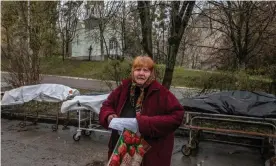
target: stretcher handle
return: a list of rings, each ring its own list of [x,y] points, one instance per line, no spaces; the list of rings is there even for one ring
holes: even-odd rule
[[[276,134],[271,134],[267,133],[267,134],[256,132],[243,131],[239,130],[234,130],[226,129],[216,128],[202,127],[190,125],[185,125],[183,126],[189,129],[199,130],[203,130],[214,131],[227,133],[242,134],[250,135],[259,136],[267,137],[276,138]]]

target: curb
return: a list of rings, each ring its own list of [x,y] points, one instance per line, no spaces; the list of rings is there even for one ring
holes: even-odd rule
[[[57,75],[42,74],[39,75],[44,76],[57,77],[64,78],[75,79],[80,80],[84,80],[99,81],[103,81],[101,80],[88,78],[80,77],[67,76]],[[0,73],[9,74],[9,72],[4,71],[0,71],[2,72]],[[114,82],[116,81],[111,81]]]

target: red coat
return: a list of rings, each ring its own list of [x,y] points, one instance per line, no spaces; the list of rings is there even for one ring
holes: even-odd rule
[[[143,103],[141,114],[141,116],[136,116],[140,133],[144,136],[145,140],[151,145],[151,149],[145,154],[142,166],[170,166],[172,153],[174,144],[174,131],[179,127],[182,122],[184,114],[183,108],[178,101],[174,95],[168,90],[156,81],[153,81],[150,86]],[[112,92],[107,99],[103,104],[99,116],[100,124],[106,128],[108,128],[107,118],[111,114],[117,114],[119,117],[127,98],[127,94],[129,93],[128,88],[131,81],[129,80],[124,80],[121,85]],[[110,139],[109,144],[109,155],[113,150],[116,143]],[[114,130],[110,136],[117,139],[119,136]]]

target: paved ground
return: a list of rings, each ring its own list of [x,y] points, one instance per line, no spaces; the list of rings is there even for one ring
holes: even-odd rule
[[[76,130],[76,128],[70,126],[70,129],[66,130],[59,129],[57,132],[52,132],[51,125],[39,123],[37,126],[28,126],[22,130],[17,126],[20,121],[1,119],[1,165],[4,166],[47,166],[91,166],[102,165],[98,163],[106,163],[107,141],[109,135],[104,135],[100,137],[99,133],[95,133],[88,137],[82,136],[80,142],[75,142],[72,137]],[[217,144],[210,142],[200,142],[199,151],[195,155],[188,157],[183,156],[179,150],[185,141],[185,138],[176,138],[175,143],[174,154],[172,160],[172,166],[242,166],[262,166],[263,162],[257,149],[251,149],[243,147],[234,146],[223,144]]]
[[[107,143],[108,135],[99,138],[97,133],[93,134],[89,137],[82,137],[80,142],[74,142],[72,137],[76,130],[76,127],[70,127],[70,130],[61,130],[61,126],[58,132],[52,132],[51,125],[45,124],[39,124],[36,126],[29,126],[24,130],[17,130],[19,129],[18,125],[19,121],[10,121],[5,119],[1,119],[1,165],[6,166],[30,166],[42,165],[71,166],[91,166],[97,162],[106,162]],[[174,154],[172,158],[172,166],[226,166],[262,166],[264,162],[262,160],[258,150],[241,147],[222,144],[218,144],[209,142],[201,142],[197,153],[189,157],[183,156],[179,150],[186,141],[186,138],[176,138],[175,143]],[[47,76],[43,76],[41,83],[57,83],[80,89],[89,89],[97,91],[108,91],[109,89],[102,81],[82,79],[76,79],[63,77]],[[178,89],[176,88],[171,88],[171,91],[175,94],[177,98],[181,98],[183,94],[187,96],[195,92],[195,90],[187,88]],[[3,77],[5,74],[1,73],[1,88],[3,84]]]

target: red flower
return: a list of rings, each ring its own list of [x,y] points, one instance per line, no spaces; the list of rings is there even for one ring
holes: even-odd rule
[[[120,166],[120,156],[116,154],[113,154],[113,155],[110,162],[109,166]]]
[[[126,130],[125,130],[123,134],[124,137],[131,137],[132,135],[130,131]]]
[[[136,139],[134,135],[132,138],[132,139],[131,143],[134,144],[136,143]]]
[[[135,147],[134,146],[130,146],[129,149],[129,153],[131,157],[133,157],[135,153]]]
[[[132,144],[132,138],[130,137],[124,137],[124,142],[127,144]]]
[[[126,154],[127,150],[127,147],[125,143],[121,144],[118,148],[118,152],[121,157],[122,157]]]
[[[134,138],[135,138],[135,144],[139,144],[141,140],[140,139],[136,134]]]
[[[127,144],[133,144],[133,139],[132,141],[133,135],[131,134],[132,133],[126,130],[123,134],[124,142]]]
[[[145,151],[142,145],[139,145],[137,148],[138,153],[143,157],[145,153]]]

